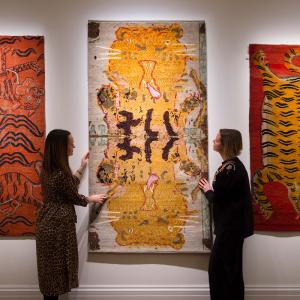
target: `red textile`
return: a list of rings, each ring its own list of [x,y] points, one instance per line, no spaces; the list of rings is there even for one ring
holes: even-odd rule
[[[264,97],[262,74],[258,68],[254,64],[252,59],[254,54],[261,50],[265,53],[265,61],[269,64],[269,68],[276,76],[283,78],[290,76],[295,76],[300,77],[300,75],[290,71],[285,67],[284,62],[285,55],[291,48],[299,49],[300,46],[286,45],[260,45],[254,44],[249,46],[250,66],[250,111],[249,115],[250,123],[250,147],[251,175],[252,179],[256,171],[263,168],[262,149],[262,136],[261,132],[262,120],[262,108]],[[261,212],[257,203],[253,200],[254,209],[255,229],[267,231],[293,231],[300,230],[300,219],[288,196],[288,191],[285,185],[279,182],[269,182],[264,185],[264,191],[272,205],[273,209],[273,213],[269,219],[265,218]],[[300,60],[298,56],[293,59],[293,65],[300,66]]]
[[[0,36],[0,162],[0,236],[16,236],[33,235],[35,231],[35,223],[37,210],[42,201],[39,177],[44,144],[45,119],[44,90],[44,38],[31,36]]]

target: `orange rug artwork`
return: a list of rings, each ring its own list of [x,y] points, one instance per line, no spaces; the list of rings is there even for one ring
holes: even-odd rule
[[[299,120],[300,112],[300,45],[273,45],[253,44],[249,46],[250,62],[250,144],[251,170],[255,225],[255,230],[272,231],[300,231],[300,124]]]
[[[204,22],[89,22],[89,116],[90,158],[89,179],[90,193],[105,192],[108,196],[108,200],[97,217],[92,219],[89,232],[90,251],[101,252],[208,252],[211,238],[210,231],[209,211],[207,203],[196,184],[200,176],[208,176],[207,153],[207,108],[206,85],[206,34]]]
[[[40,36],[0,36],[0,58],[1,62],[0,69],[0,236],[34,236],[37,211],[42,202],[41,190],[39,181],[39,177],[44,144],[45,118],[44,83],[45,79],[44,68],[44,38]]]

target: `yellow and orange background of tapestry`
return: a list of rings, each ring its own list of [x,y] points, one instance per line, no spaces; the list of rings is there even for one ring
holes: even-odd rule
[[[37,211],[42,201],[39,178],[44,142],[45,118],[44,91],[44,38],[40,36],[0,36],[0,58],[1,62],[0,69],[0,236],[20,236],[33,235],[35,231],[35,224]]]
[[[249,51],[250,57],[250,143],[252,187],[254,203],[255,225],[255,230],[279,231],[300,230],[300,99],[300,46],[292,45],[250,45]]]
[[[206,47],[204,22],[131,23],[111,22],[89,22],[89,120],[90,152],[90,193],[106,192],[109,198],[99,215],[92,218],[89,235],[90,251],[117,252],[169,252],[173,251],[194,252],[209,251],[207,247],[210,243],[209,213],[207,205],[197,186],[197,179],[208,174],[207,158]]]

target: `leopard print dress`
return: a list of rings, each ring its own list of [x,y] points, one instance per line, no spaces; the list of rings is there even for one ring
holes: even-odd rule
[[[65,174],[63,171],[56,171],[48,177],[46,182],[42,185],[44,196],[44,204],[39,212],[36,231],[36,242],[38,277],[40,290],[42,294],[47,296],[60,295],[70,291],[73,288],[78,287],[78,252],[76,230],[75,224],[77,220],[74,205],[87,206],[88,201],[85,196],[78,194],[79,178]]]

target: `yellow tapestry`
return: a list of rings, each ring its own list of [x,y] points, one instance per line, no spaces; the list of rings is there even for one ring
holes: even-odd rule
[[[207,175],[207,108],[206,85],[206,35],[204,22],[161,22],[157,23],[141,22],[100,22],[90,21],[89,26],[89,132],[90,152],[89,183],[90,193],[107,193],[108,199],[101,209],[96,206],[91,210],[89,236],[90,251],[101,252],[208,252],[211,242],[209,207],[197,186],[198,178]]]

